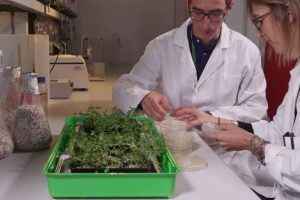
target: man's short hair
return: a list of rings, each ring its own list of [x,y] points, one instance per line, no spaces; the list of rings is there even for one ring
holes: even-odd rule
[[[231,2],[233,1],[231,0],[225,0],[226,6],[229,7],[230,7]],[[188,0],[188,4],[190,4],[192,0]]]

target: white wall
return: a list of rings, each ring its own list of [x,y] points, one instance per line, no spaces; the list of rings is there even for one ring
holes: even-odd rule
[[[74,39],[70,45],[72,53],[79,54],[80,52],[80,43],[82,35],[86,35],[89,39],[94,49],[94,61],[103,61],[110,63],[123,64],[127,64],[131,65],[138,61],[138,60],[144,51],[146,45],[150,40],[159,35],[172,29],[182,23],[186,17],[185,6],[185,0],[108,0],[89,0],[85,1],[78,1],[78,17],[74,21]]]
[[[137,62],[144,51],[146,45],[150,40],[159,35],[181,25],[188,16],[186,9],[186,0],[108,0],[88,0],[84,1],[78,1],[78,16],[74,21],[74,40],[69,43],[69,49],[72,54],[80,54],[80,48],[81,36],[86,35],[89,39],[89,43],[94,49],[93,61],[98,61],[119,65],[132,65]],[[259,46],[260,44],[255,35],[256,31],[253,25],[248,19],[245,4],[246,0],[237,0],[232,10],[230,15],[225,19],[230,28],[234,29],[248,37]],[[87,42],[82,46],[86,49]]]
[[[74,21],[74,39],[69,42],[69,52],[75,54],[80,54],[80,44],[82,36],[85,35],[89,38],[89,43],[94,48],[93,61],[95,62],[104,61],[108,63],[120,65],[124,64],[131,66],[138,61],[140,57],[143,53],[146,45],[150,40],[159,35],[181,25],[188,16],[186,9],[186,0],[94,0],[79,0],[77,4],[78,17]],[[246,0],[237,0],[232,10],[231,15],[226,18],[226,22],[231,28],[240,32],[248,37],[259,46],[259,40],[255,37],[256,32],[254,27],[247,17],[245,5]],[[15,29],[17,34],[27,34],[28,30],[27,13],[16,13],[15,20]],[[11,33],[10,20],[10,13],[6,12],[0,12],[0,33]],[[87,43],[84,43],[84,50]]]
[[[250,18],[247,13],[246,2],[246,0],[236,0],[234,5],[229,16],[226,18],[226,22],[229,27],[241,33],[247,37],[251,40],[260,48],[261,48],[261,44],[259,39],[256,36],[256,29],[250,19]]]
[[[227,25],[232,29],[244,34],[246,31],[245,22],[246,18],[245,11],[246,11],[245,4],[245,0],[237,0],[234,5],[231,11],[229,16],[227,16],[225,20]]]
[[[1,34],[10,34],[12,33],[11,22],[11,16],[10,12],[0,12],[0,48],[3,52],[3,63],[3,67],[6,66],[17,66],[18,63],[22,63],[20,60],[21,58],[18,59],[17,52],[18,54],[18,50],[15,50],[17,51],[12,53],[12,52],[8,53],[14,46],[15,39],[9,40],[6,39],[10,36]],[[16,12],[14,17],[14,21],[15,33],[18,34],[28,34],[28,14],[23,12]],[[3,82],[2,69],[0,69],[0,98],[1,96],[3,91],[2,90]],[[27,62],[29,60],[25,57],[23,57],[23,62]],[[26,52],[29,49],[25,49]]]

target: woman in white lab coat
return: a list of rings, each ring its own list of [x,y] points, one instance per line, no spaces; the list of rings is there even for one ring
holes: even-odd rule
[[[118,82],[113,86],[112,97],[114,104],[125,113],[131,108],[135,108],[141,104],[145,113],[154,119],[160,121],[164,119],[165,115],[159,115],[157,110],[163,110],[160,114],[171,109],[177,109],[183,106],[194,106],[204,111],[208,111],[215,116],[249,122],[256,121],[266,116],[267,103],[265,97],[265,89],[266,85],[261,65],[261,58],[258,48],[249,40],[240,34],[228,28],[224,22],[224,17],[229,14],[232,3],[230,0],[192,0],[188,2],[189,11],[193,14],[194,8],[205,11],[204,19],[188,19],[182,26],[164,34],[154,39],[148,44],[144,54],[129,74],[122,75]],[[218,41],[199,79],[197,77],[197,73],[190,48],[188,37],[190,37],[187,30],[192,23],[193,27],[193,33],[206,31],[205,36],[211,34],[212,31],[216,32],[215,36]],[[153,100],[149,103],[150,107],[143,106],[143,102],[152,95],[156,95],[157,101]],[[215,22],[211,20],[211,16],[216,16],[215,11],[221,12],[219,21]],[[196,36],[205,42],[205,37]]]
[[[217,140],[221,146],[227,150],[249,150],[262,164],[266,166],[270,174],[276,181],[276,190],[274,190],[274,196],[278,199],[300,200],[300,103],[299,90],[300,86],[300,0],[248,0],[248,7],[254,22],[258,30],[258,36],[273,46],[276,52],[280,54],[287,59],[299,59],[296,65],[290,72],[291,77],[289,83],[289,89],[282,103],[278,109],[273,121],[269,122],[263,121],[253,123],[248,126],[242,125],[247,131],[229,123],[229,120],[211,118],[204,113],[193,110],[183,110],[179,111],[189,115],[194,114],[198,119],[190,121],[190,126],[198,125],[206,121],[214,121],[220,123],[219,130],[204,133],[207,137],[212,138]],[[241,162],[240,165],[249,165]],[[250,133],[251,130],[254,134]]]

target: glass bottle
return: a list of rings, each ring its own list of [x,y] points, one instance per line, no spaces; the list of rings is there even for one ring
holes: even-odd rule
[[[44,149],[48,148],[52,140],[50,129],[45,113],[41,104],[40,95],[38,88],[38,84],[37,79],[38,73],[27,73],[22,75],[21,88],[21,104],[18,108],[16,112],[15,128],[13,134],[13,139],[16,150],[27,151],[35,151]]]
[[[12,153],[14,149],[14,145],[10,132],[9,132],[5,122],[3,118],[3,115],[0,115],[0,149],[0,159],[2,159],[6,157]],[[2,111],[0,108],[0,112],[2,113]]]
[[[9,132],[12,132],[14,127],[14,123],[16,111],[20,103],[20,86],[19,82],[21,70],[21,67],[5,67],[3,73],[3,94],[1,100],[1,109],[3,113],[3,119],[7,127]]]
[[[46,78],[43,76],[39,76],[38,79],[38,88],[40,95],[41,104],[43,108],[46,115],[47,117],[48,113],[48,91],[46,85]]]

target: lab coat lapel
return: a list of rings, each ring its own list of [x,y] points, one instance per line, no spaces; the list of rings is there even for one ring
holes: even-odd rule
[[[184,46],[183,51],[181,55],[181,59],[180,61],[182,64],[182,66],[185,66],[187,73],[193,81],[193,87],[196,88],[197,84],[197,74],[195,66],[191,55],[189,46],[188,41],[187,41]]]
[[[300,65],[298,60],[296,67],[295,68],[290,71],[292,72],[290,72],[293,83],[294,84],[290,87],[293,87],[293,91],[292,91],[294,95],[293,94],[291,105],[290,117],[290,126],[288,129],[288,131],[293,132],[293,130],[292,129],[298,126],[298,125],[297,121],[295,121],[295,107],[297,106],[297,102],[296,102],[299,89],[300,85],[300,78],[299,80],[300,74]],[[297,109],[297,115],[299,115],[300,113],[299,109]]]
[[[185,66],[187,71],[188,76],[193,80],[193,87],[196,88],[197,84],[197,76],[195,67],[189,50],[190,49],[186,50],[185,50],[182,55],[181,62],[184,64],[181,66]]]
[[[197,78],[195,66],[193,62],[192,57],[190,51],[189,45],[187,37],[187,26],[189,25],[190,21],[190,19],[189,19],[184,22],[184,23],[180,28],[175,31],[173,37],[173,41],[174,45],[178,46],[181,48],[181,52],[179,60],[179,65],[185,67],[186,73],[190,76],[193,81],[194,85],[194,88],[196,88],[197,82]]]

